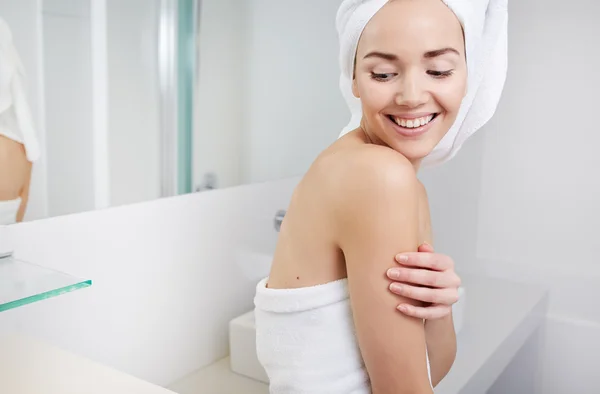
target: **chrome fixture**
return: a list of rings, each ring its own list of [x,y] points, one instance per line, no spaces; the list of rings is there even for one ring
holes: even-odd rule
[[[278,210],[275,215],[274,220],[274,226],[276,231],[279,232],[285,215],[286,214],[286,210]]]

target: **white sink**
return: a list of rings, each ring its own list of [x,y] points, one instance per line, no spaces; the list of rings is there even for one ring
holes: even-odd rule
[[[254,311],[252,310],[230,321],[229,326],[230,362],[230,366],[232,371],[247,377],[267,383],[269,382],[266,373],[258,360],[256,351],[255,320]]]
[[[256,340],[254,311],[253,310],[231,320],[229,324],[230,366],[232,371],[239,374],[268,384],[268,378],[263,368],[258,360],[256,352]],[[455,330],[457,334],[461,331],[463,325],[466,296],[465,290],[461,287],[459,290],[460,299],[453,307],[453,317]]]

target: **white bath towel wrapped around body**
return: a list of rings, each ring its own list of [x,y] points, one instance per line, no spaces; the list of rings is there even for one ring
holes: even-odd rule
[[[267,279],[263,279],[256,288],[255,311],[257,355],[270,380],[270,393],[275,394],[291,393],[300,394],[367,394],[371,393],[369,380],[356,339],[349,295],[347,278],[316,286],[293,289],[271,289],[267,287]]]

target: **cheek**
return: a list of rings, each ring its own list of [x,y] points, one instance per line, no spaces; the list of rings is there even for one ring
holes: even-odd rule
[[[446,112],[453,113],[458,112],[460,108],[462,101],[464,97],[464,85],[459,85],[454,84],[436,90],[435,94],[436,100],[443,108]]]
[[[393,103],[394,94],[393,89],[390,88],[391,85],[386,85],[370,80],[364,81],[359,85],[359,89],[362,103],[365,112],[374,113],[382,111],[389,106],[392,101]]]

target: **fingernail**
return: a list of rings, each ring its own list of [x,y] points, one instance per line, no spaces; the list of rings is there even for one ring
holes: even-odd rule
[[[406,305],[401,305],[397,307],[398,310],[405,313],[408,312],[408,309]]]
[[[407,262],[408,260],[408,256],[406,255],[398,255],[397,257],[397,261],[400,262]]]
[[[387,274],[390,279],[399,279],[400,275],[398,270],[393,268],[389,268],[391,269],[388,269]]]
[[[390,286],[390,289],[395,292],[401,292],[402,288],[402,286],[396,283],[392,283]]]

